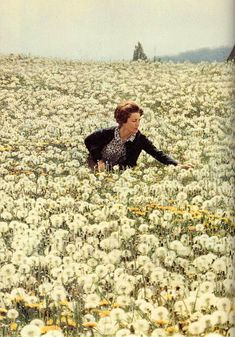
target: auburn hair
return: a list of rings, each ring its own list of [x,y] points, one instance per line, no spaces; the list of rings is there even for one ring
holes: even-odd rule
[[[135,102],[128,100],[130,101],[124,101],[118,104],[114,112],[114,116],[117,122],[120,126],[125,123],[126,123],[128,119],[132,113],[139,113],[141,117],[143,115],[143,111]]]

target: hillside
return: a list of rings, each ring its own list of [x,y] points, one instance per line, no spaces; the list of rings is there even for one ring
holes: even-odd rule
[[[196,63],[204,61],[213,62],[215,61],[220,62],[226,61],[226,60],[230,53],[232,49],[232,47],[220,47],[216,48],[203,48],[195,50],[192,50],[173,55],[165,55],[160,57],[161,60],[166,61],[172,61],[176,62],[189,61]]]

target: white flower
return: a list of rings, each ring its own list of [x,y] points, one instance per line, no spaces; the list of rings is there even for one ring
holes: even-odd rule
[[[44,321],[43,321],[39,319],[33,319],[30,323],[30,325],[35,325],[40,328],[44,326],[45,325]]]
[[[219,333],[213,332],[209,333],[208,333],[204,336],[207,337],[223,337],[223,335]],[[228,333],[227,336],[229,336]]]
[[[168,309],[162,306],[158,306],[160,307],[154,308],[151,312],[151,319],[156,321],[159,320],[166,320],[168,319],[169,311],[167,310]]]
[[[139,244],[137,248],[140,253],[144,255],[147,255],[151,249],[151,246],[143,243],[142,243],[140,244]]]
[[[187,194],[184,192],[179,192],[176,198],[177,201],[181,202],[186,200],[187,198]]]
[[[232,326],[233,325],[235,324],[235,310],[232,310],[229,314],[229,322]]]
[[[225,279],[223,282],[223,286],[224,286],[226,292],[228,293],[232,293],[234,291],[235,287],[235,283],[234,281],[229,279]]]
[[[100,319],[97,325],[97,328],[100,334],[107,336],[111,336],[112,335],[117,331],[118,327],[113,320],[109,317],[105,317]]]
[[[206,329],[210,328],[216,325],[217,321],[217,317],[213,316],[209,314],[206,314],[199,319],[199,324],[202,324],[200,325],[205,326]]]
[[[115,249],[114,249],[108,254],[109,262],[112,264],[118,264],[120,262],[121,254],[121,250]]]
[[[29,265],[25,264],[21,264],[19,267],[18,272],[21,274],[29,274],[31,269]]]
[[[188,333],[191,335],[198,335],[202,334],[205,330],[206,327],[204,323],[203,325],[203,322],[195,321],[197,322],[194,322],[190,324],[189,323],[188,329]]]
[[[3,275],[5,277],[11,277],[15,274],[16,270],[14,265],[12,264],[5,264],[0,270],[1,275]]]
[[[235,327],[232,327],[228,330],[227,335],[229,337],[234,337],[235,335]]]
[[[11,213],[6,210],[1,213],[1,218],[4,220],[11,220],[13,216],[12,215]]]
[[[219,258],[217,259],[213,262],[212,267],[215,273],[226,272],[227,268],[227,264],[225,262],[223,258]]]
[[[203,314],[201,312],[197,311],[193,313],[190,315],[190,320],[191,322],[196,321],[198,321],[202,316],[203,318]]]
[[[133,289],[134,289],[134,284],[132,280],[132,282],[124,278],[119,278],[119,279],[115,285],[116,290],[119,295],[126,295],[130,294]]]
[[[129,225],[122,225],[121,229],[122,233],[122,234],[123,239],[128,239],[132,237],[134,234],[135,236],[135,229],[130,227]]]
[[[22,329],[20,333],[22,337],[39,337],[41,335],[40,328],[38,326],[31,324],[24,326]]]
[[[196,231],[199,232],[204,231],[204,229],[205,229],[203,224],[197,224],[196,227]]]
[[[138,319],[140,320],[136,320],[133,324],[135,331],[135,333],[139,334],[143,333],[147,333],[147,332],[149,328],[149,322],[147,320],[143,319]]]
[[[192,250],[188,247],[183,246],[179,247],[178,247],[177,251],[177,255],[180,256],[186,257],[190,255],[191,251]]]
[[[66,248],[65,248],[68,253],[69,254],[74,253],[76,250],[76,246],[75,245],[70,243],[70,244],[67,245]]]
[[[136,260],[136,265],[139,266],[143,266],[147,263],[151,262],[151,259],[147,256],[139,255]]]
[[[38,298],[35,296],[27,296],[25,300],[28,304],[34,304],[39,302],[39,298]]]
[[[95,272],[99,278],[101,278],[105,277],[108,273],[108,269],[107,267],[102,265],[98,265],[95,270]]]
[[[65,289],[62,287],[58,287],[60,286],[56,287],[55,287],[50,294],[51,298],[55,301],[57,302],[66,300],[67,295]]]
[[[216,274],[211,271],[208,271],[205,276],[206,276],[206,278],[209,282],[213,282],[215,280],[216,276]]]
[[[186,303],[183,301],[178,301],[176,302],[175,302],[174,306],[174,310],[177,314],[181,315],[185,315],[187,313],[188,309]]]
[[[219,325],[225,324],[229,319],[228,314],[229,313],[224,311],[218,310],[216,311],[214,311],[211,315],[215,321],[216,323],[214,324]]]
[[[14,309],[9,309],[7,313],[7,317],[12,320],[15,320],[19,315],[18,311]]]
[[[213,293],[215,286],[216,285],[212,282],[206,281],[204,283],[203,281],[200,285],[199,289],[201,293],[211,293],[209,292]]]
[[[113,321],[118,322],[118,321],[122,321],[126,320],[126,315],[124,310],[120,308],[114,308],[116,309],[112,309],[110,313],[110,317]]]
[[[147,299],[151,300],[152,297],[154,293],[152,289],[147,287],[145,288],[140,288],[138,292],[138,300],[141,299]],[[144,304],[147,304],[147,306],[151,306],[153,305],[149,302],[144,301]],[[157,303],[156,299],[155,301],[155,305]]]
[[[139,226],[138,230],[142,233],[147,233],[148,229],[148,225],[147,224],[143,224]]]
[[[9,226],[7,222],[0,222],[0,233],[5,233],[9,230]]]
[[[218,300],[217,298],[216,305],[218,309],[218,310],[228,312],[230,311],[232,303],[231,303],[230,299],[226,298],[219,298]]]
[[[105,238],[107,239],[103,239],[100,243],[100,247],[101,245],[102,249],[107,250],[111,250],[116,248],[117,250],[120,246],[120,242],[117,239],[113,238]]]
[[[100,297],[96,294],[90,294],[89,296],[88,294],[85,300],[85,306],[88,310],[89,307],[89,309],[91,308],[95,308],[99,305],[100,299]]]
[[[161,282],[165,277],[166,275],[166,270],[160,267],[158,267],[151,273],[150,278],[150,280],[153,284]]]
[[[132,301],[130,297],[126,295],[119,295],[118,297],[117,295],[116,302],[117,303],[122,306],[124,306],[122,307],[128,306],[130,305]]]
[[[14,298],[19,296],[20,297],[26,297],[26,293],[25,289],[21,288],[14,288],[11,292],[10,296],[14,299]]]
[[[120,329],[122,330],[118,330],[115,336],[116,337],[126,337],[130,335],[130,330],[128,329]]]
[[[54,286],[50,283],[43,283],[39,285],[38,289],[41,295],[46,295],[50,293],[53,287]]]
[[[151,335],[151,337],[165,337],[167,336],[165,330],[160,328],[158,328],[154,330],[153,331]]]
[[[199,297],[196,304],[197,304],[197,307],[203,309],[210,309],[211,307],[216,305],[216,302],[217,300],[214,294],[210,293],[205,293]]]

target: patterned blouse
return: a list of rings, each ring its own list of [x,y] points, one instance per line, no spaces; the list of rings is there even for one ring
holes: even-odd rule
[[[122,162],[126,159],[126,152],[125,143],[128,141],[134,141],[136,134],[131,135],[128,139],[124,140],[121,139],[120,134],[119,127],[116,127],[114,131],[114,138],[103,148],[102,153],[102,159],[106,164],[107,165],[113,166],[118,164]]]

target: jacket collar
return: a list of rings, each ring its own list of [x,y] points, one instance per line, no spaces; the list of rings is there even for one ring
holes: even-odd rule
[[[115,139],[123,142],[121,138],[120,136],[119,127],[117,127],[119,126],[115,127],[114,132],[114,137]],[[136,136],[137,132],[136,133],[132,135],[124,141],[125,142],[129,141],[133,142]]]

